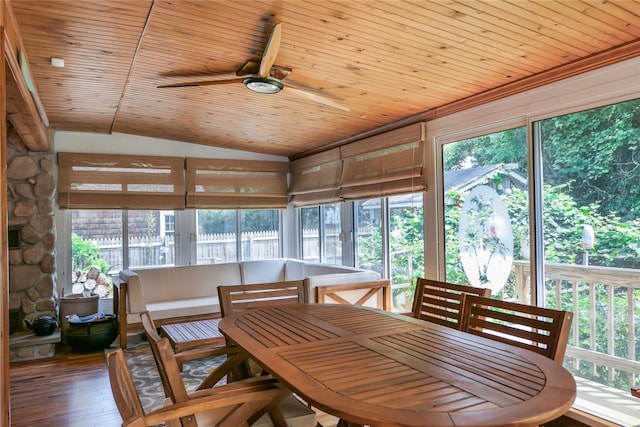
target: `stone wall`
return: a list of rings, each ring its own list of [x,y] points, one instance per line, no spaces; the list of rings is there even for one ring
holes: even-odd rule
[[[54,154],[50,152],[31,152],[25,147],[16,131],[9,127],[7,142],[7,180],[8,222],[10,227],[15,226],[20,228],[18,247],[9,251],[9,310],[21,309],[23,319],[32,320],[41,315],[57,316],[57,289],[55,281],[55,237],[54,204],[55,193]],[[27,329],[23,321],[22,328]]]

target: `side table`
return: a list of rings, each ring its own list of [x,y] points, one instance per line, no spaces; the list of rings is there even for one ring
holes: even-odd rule
[[[160,328],[160,335],[168,338],[176,356],[180,362],[191,360],[204,358],[216,353],[215,350],[225,346],[225,339],[218,329],[219,318],[216,319],[211,319],[162,325]]]

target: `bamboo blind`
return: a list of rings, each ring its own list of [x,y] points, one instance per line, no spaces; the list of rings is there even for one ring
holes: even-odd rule
[[[292,205],[299,206],[337,202],[335,201],[373,198],[422,191],[426,188],[423,170],[424,160],[424,138],[422,122],[354,142],[332,150],[296,160],[291,163],[292,184],[289,193]]]
[[[96,154],[58,153],[59,174],[58,178],[59,208],[140,209],[184,209],[184,159],[176,157],[164,157]]]
[[[267,208],[271,209],[286,208],[287,204],[287,184],[288,162],[282,162],[210,159],[186,158],[187,189],[186,198],[186,207],[191,208],[222,208],[226,209],[243,208]]]
[[[332,203],[341,200],[339,188],[340,180],[342,172],[342,162],[340,158],[340,151],[338,147],[327,151],[316,154],[297,160],[292,161],[290,165],[291,171],[291,184],[289,192],[291,199],[291,203],[297,206]]]

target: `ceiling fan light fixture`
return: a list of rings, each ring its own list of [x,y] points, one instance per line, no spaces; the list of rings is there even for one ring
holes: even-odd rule
[[[274,94],[280,92],[284,87],[282,83],[278,80],[273,78],[249,77],[243,82],[246,87],[251,90],[255,92],[266,94]]]

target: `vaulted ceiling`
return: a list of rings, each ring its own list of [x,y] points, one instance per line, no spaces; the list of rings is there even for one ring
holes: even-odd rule
[[[59,130],[133,134],[294,157],[408,121],[428,116],[434,109],[502,87],[616,47],[633,45],[632,55],[637,55],[640,36],[640,0],[578,1],[472,0],[331,0],[220,1],[192,0],[11,0],[36,87],[52,128]],[[291,70],[282,81],[285,89],[275,95],[250,92],[241,82],[190,87],[157,88],[169,84],[237,78],[236,73],[251,58],[259,64],[275,24],[280,24],[281,38],[272,71],[277,78]],[[52,67],[51,58],[64,59],[64,68]]]

